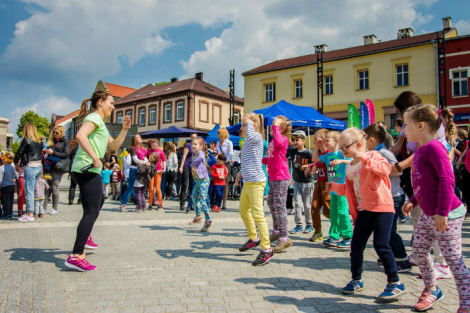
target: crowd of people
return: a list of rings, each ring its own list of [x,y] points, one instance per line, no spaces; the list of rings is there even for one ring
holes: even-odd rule
[[[241,152],[235,151],[226,129],[219,129],[218,142],[207,143],[194,132],[179,150],[172,141],[162,147],[156,138],[145,143],[139,135],[134,135],[131,146],[118,156],[114,153],[121,147],[130,125],[130,119],[125,117],[120,135],[113,140],[103,121],[114,109],[112,96],[104,92],[96,92],[84,104],[91,100],[90,111],[70,148],[60,128],[56,127],[47,144],[38,136],[34,125],[28,123],[23,130],[23,139],[17,154],[8,153],[3,156],[0,171],[2,214],[3,218],[11,218],[13,213],[13,195],[17,184],[19,221],[28,222],[44,216],[50,193],[54,204],[50,214],[57,214],[59,199],[58,187],[66,168],[64,160],[69,157],[72,161],[69,203],[73,203],[77,184],[84,214],[78,226],[75,244],[65,263],[68,267],[81,271],[93,271],[97,268],[86,261],[84,250],[98,248],[90,234],[106,197],[120,202],[119,212],[128,212],[129,201],[135,201],[135,212],[141,213],[147,210],[164,210],[166,200],[179,199],[181,212],[196,214],[189,225],[203,223],[202,232],[208,232],[214,223],[212,213],[226,209],[229,182],[233,182],[240,190],[239,212],[247,231],[248,239],[238,250],[244,252],[259,246],[261,251],[251,265],[258,266],[267,264],[276,254],[296,244],[288,235],[299,233],[311,234],[310,241],[321,242],[328,247],[351,250],[351,281],[341,290],[345,295],[362,291],[365,285],[362,279],[364,250],[373,233],[373,246],[387,277],[385,290],[377,297],[381,300],[393,300],[407,291],[398,274],[411,271],[412,266],[418,266],[425,287],[415,306],[416,311],[425,311],[444,297],[436,280],[454,278],[459,296],[459,312],[470,312],[470,272],[465,265],[462,254],[462,228],[470,195],[470,158],[467,131],[456,129],[450,110],[422,103],[418,95],[408,91],[401,94],[394,102],[399,118],[394,125],[400,134],[395,142],[382,123],[371,124],[363,130],[349,128],[341,132],[321,129],[314,133],[315,149],[306,149],[307,135],[301,130],[293,131],[291,122],[283,116],[276,117],[272,123],[268,144],[263,115],[252,113],[245,114],[240,122]],[[413,223],[412,253],[408,255],[396,225],[410,215]],[[288,229],[288,209],[289,189],[293,189],[295,227]],[[266,197],[273,223],[270,233],[263,209]],[[328,236],[323,236],[321,214],[330,220]],[[20,201],[21,192],[26,202],[26,214]],[[238,169],[234,168],[234,155],[239,156]]]

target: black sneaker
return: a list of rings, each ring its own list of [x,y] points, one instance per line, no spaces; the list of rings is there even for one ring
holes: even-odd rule
[[[184,203],[180,203],[180,210],[183,211],[185,210],[184,205]]]
[[[261,266],[267,264],[273,256],[274,254],[272,248],[270,252],[266,252],[262,251],[260,253],[252,264],[254,266]]]
[[[250,238],[244,245],[239,248],[239,249],[240,252],[244,252],[249,250],[255,247],[260,245],[260,241],[259,239],[256,241],[252,241]]]
[[[191,210],[192,209],[188,206],[186,209],[185,214],[189,214]]]
[[[403,273],[410,272],[412,271],[412,267],[411,263],[407,260],[407,261],[396,262],[398,271],[398,273]]]

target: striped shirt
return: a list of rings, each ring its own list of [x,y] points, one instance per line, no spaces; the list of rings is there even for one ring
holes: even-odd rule
[[[252,122],[247,123],[246,137],[242,148],[241,157],[241,174],[244,182],[262,182],[266,181],[266,177],[263,171],[262,166],[263,151],[264,147],[264,142],[261,134],[255,131]]]

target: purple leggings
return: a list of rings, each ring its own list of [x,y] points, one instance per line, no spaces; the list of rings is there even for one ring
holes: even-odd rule
[[[288,238],[288,229],[287,231],[288,223],[287,212],[286,208],[287,196],[288,188],[291,180],[281,180],[279,181],[269,181],[269,187],[268,198],[267,203],[272,215],[273,223],[273,227],[274,231],[279,231],[280,238]]]
[[[445,259],[452,272],[457,288],[459,296],[460,308],[469,310],[470,306],[470,272],[464,262],[462,254],[462,243],[461,230],[464,218],[452,219],[447,221],[448,227],[447,231],[438,231],[435,227],[434,217],[428,216],[423,212],[420,216],[414,236],[413,247],[413,256],[417,262],[425,285],[427,287],[436,285],[436,277],[432,260],[430,253],[431,248],[435,240],[437,240]]]
[[[136,200],[138,207],[140,210],[144,210],[146,205],[145,192],[145,187],[134,187],[136,196]]]

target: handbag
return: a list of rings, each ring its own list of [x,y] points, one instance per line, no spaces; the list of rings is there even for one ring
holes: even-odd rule
[[[69,172],[70,165],[68,159],[60,159],[59,161],[52,166],[52,170],[61,173],[65,173]]]
[[[457,168],[457,164],[455,163],[453,164],[455,177],[456,182],[461,182],[463,177],[463,174],[465,166],[463,163],[460,167],[461,168]]]

